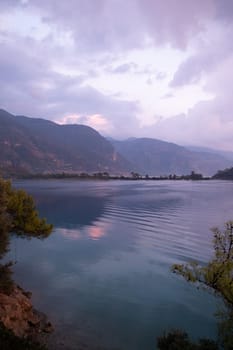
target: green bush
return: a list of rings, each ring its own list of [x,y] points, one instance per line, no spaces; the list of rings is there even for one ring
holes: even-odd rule
[[[14,233],[23,237],[30,237],[45,238],[51,233],[53,226],[47,223],[45,219],[39,217],[33,198],[24,191],[15,189],[12,186],[10,181],[7,181],[0,178],[0,260],[7,251],[10,237],[10,234]],[[8,294],[13,287],[13,282],[11,278],[11,263],[0,265],[0,290]]]

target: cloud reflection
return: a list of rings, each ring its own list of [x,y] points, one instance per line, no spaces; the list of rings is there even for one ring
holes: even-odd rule
[[[93,240],[98,240],[104,236],[105,236],[106,232],[106,229],[104,227],[92,226],[93,227],[89,227],[87,231],[88,231],[88,236]]]
[[[61,228],[57,228],[57,230],[56,231],[61,235],[67,239],[72,240],[77,240],[81,238],[81,234],[80,230],[76,229]]]
[[[57,228],[56,232],[69,240],[74,240],[74,241],[83,239],[88,238],[92,240],[98,240],[102,238],[107,235],[111,225],[108,223],[99,222],[95,222],[90,226],[86,226],[86,227],[82,229],[72,228],[73,229],[67,228],[60,228],[62,227]]]

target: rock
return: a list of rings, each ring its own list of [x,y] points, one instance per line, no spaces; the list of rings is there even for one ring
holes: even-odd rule
[[[30,298],[32,293],[24,291],[21,287],[15,285],[13,290],[11,294],[7,295],[3,293],[0,293],[0,320],[4,325],[7,328],[13,331],[14,334],[19,337],[32,337],[40,333],[49,333],[53,331],[52,325],[47,319],[46,315],[39,312],[33,308]]]

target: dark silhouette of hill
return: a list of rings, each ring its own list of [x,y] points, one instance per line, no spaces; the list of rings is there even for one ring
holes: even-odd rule
[[[53,122],[43,119],[38,119],[21,116],[15,116],[3,110],[0,110],[0,145],[1,149],[0,158],[0,168],[4,171],[16,173],[23,173],[28,172],[32,173],[47,172],[95,171],[117,172],[130,170],[130,166],[126,160],[114,150],[112,144],[103,137],[96,131],[88,126],[80,125],[59,125]]]
[[[233,166],[232,168],[228,168],[223,170],[219,170],[213,177],[215,179],[229,180],[233,180]]]
[[[132,164],[132,170],[142,174],[157,175],[176,174],[180,175],[184,174],[188,174],[193,171],[207,175],[212,175],[219,169],[229,166],[232,162],[220,155],[206,152],[195,152],[173,143],[165,142],[160,140],[148,138],[131,138],[127,140],[123,141],[110,140],[118,152]]]

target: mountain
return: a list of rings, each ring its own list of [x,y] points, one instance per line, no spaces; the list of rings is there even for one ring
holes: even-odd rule
[[[49,172],[60,172],[83,171],[91,172],[96,171],[119,172],[128,170],[130,166],[126,160],[116,152],[112,144],[103,137],[96,131],[88,126],[80,125],[59,125],[53,122],[43,119],[30,118],[23,116],[15,116],[3,110],[0,110],[0,145],[1,149],[0,158],[0,169],[2,172],[23,173],[28,172],[32,173]]]
[[[229,151],[225,151],[216,149],[212,149],[207,147],[193,146],[186,146],[184,147],[192,151],[198,152],[215,154],[220,155],[225,158],[229,160],[233,161],[233,152]]]
[[[232,161],[226,159],[220,155],[206,152],[195,152],[173,143],[170,143],[155,139],[145,138],[133,138],[122,141],[111,140],[112,144],[118,152],[132,164],[132,170],[141,173],[139,174],[159,175],[176,174],[178,175],[187,174],[193,171],[207,175],[213,175],[219,169],[228,167],[232,165]]]
[[[21,116],[15,116],[3,110],[0,110],[0,172],[17,174],[24,173],[88,172],[128,173],[132,171],[142,174],[159,175],[178,174],[176,175],[188,174],[192,171],[206,175],[213,175],[220,169],[231,167],[233,163],[220,155],[209,152],[195,152],[181,146],[159,140],[146,138],[132,138],[124,141],[108,140],[103,137],[94,129],[84,125],[60,125],[48,120],[32,118]]]

